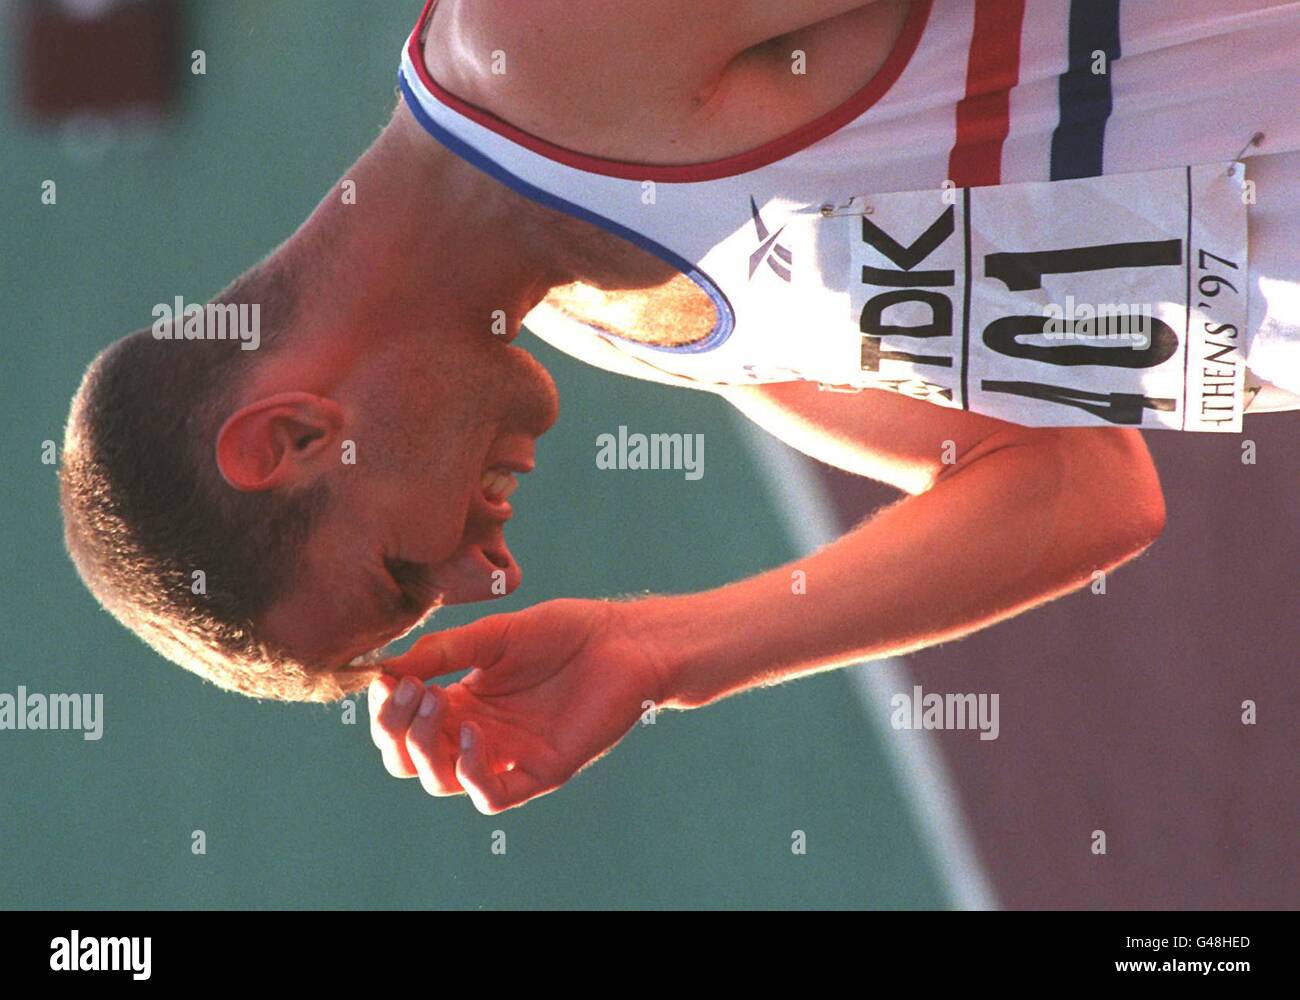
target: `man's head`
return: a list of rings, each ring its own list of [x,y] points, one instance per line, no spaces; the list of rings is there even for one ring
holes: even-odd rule
[[[555,386],[531,355],[510,343],[521,316],[537,298],[530,279],[472,288],[433,271],[428,248],[446,244],[436,226],[401,231],[413,207],[395,203],[374,185],[370,213],[349,212],[327,200],[293,241],[213,301],[260,307],[260,344],[244,351],[239,340],[160,339],[147,328],[110,345],[91,365],[73,401],[64,446],[60,488],[67,547],[85,583],[107,609],[160,653],[226,688],[258,697],[330,701],[364,685],[374,668],[348,666],[414,627],[440,604],[489,599],[516,588],[521,574],[503,539],[514,475],[532,468],[534,442],[556,419]],[[354,174],[365,177],[365,157]]]

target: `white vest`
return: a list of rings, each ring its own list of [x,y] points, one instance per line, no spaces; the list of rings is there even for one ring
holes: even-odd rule
[[[423,67],[422,47],[431,1],[403,51],[399,82],[416,119],[445,146],[523,195],[601,226],[675,265],[713,298],[720,319],[709,337],[682,347],[656,347],[601,333],[622,350],[664,371],[705,383],[739,384],[807,379],[835,386],[884,388],[1026,425],[1119,425],[1239,431],[1247,362],[1271,380],[1300,354],[1296,284],[1267,280],[1300,275],[1295,237],[1270,248],[1247,243],[1247,212],[1285,210],[1250,188],[1251,169],[1230,165],[1241,154],[1287,154],[1300,150],[1300,4],[1253,0],[915,0],[896,48],[869,84],[841,107],[783,138],[721,161],[685,166],[643,166],[582,155],[528,135],[442,90]],[[1257,336],[1273,367],[1266,375],[1252,356]]]

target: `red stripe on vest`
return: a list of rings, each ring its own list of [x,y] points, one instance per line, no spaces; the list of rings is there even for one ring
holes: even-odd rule
[[[965,95],[956,107],[956,140],[949,159],[949,177],[958,187],[996,185],[1000,182],[1002,148],[1009,131],[1009,92],[1018,82],[1022,26],[1026,0],[976,0],[973,37],[970,48]]]

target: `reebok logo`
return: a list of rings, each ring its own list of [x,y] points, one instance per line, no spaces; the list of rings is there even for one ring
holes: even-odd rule
[[[777,241],[784,229],[784,225],[774,233],[770,233],[761,216],[753,196],[750,196],[751,213],[760,246],[750,255],[749,276],[750,280],[765,260],[769,268],[787,283],[791,281],[792,252]]]

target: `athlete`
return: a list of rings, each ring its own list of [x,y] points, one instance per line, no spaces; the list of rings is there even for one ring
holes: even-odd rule
[[[398,109],[378,139],[288,241],[214,300],[217,307],[260,306],[260,347],[214,336],[203,310],[121,339],[94,360],[72,405],[61,473],[67,548],[95,597],[162,654],[224,687],[260,697],[330,700],[371,682],[372,735],[390,772],[496,813],[553,790],[606,751],[649,709],[699,707],[739,690],[953,639],[1059,596],[1141,553],[1163,530],[1164,499],[1140,429],[1240,431],[1243,411],[1295,406],[1300,388],[1300,260],[1293,237],[1300,196],[1300,4],[1253,0],[934,0],[741,0],[701,7],[683,0],[534,0],[515,4],[438,0],[425,8],[401,56]],[[520,583],[504,534],[512,490],[558,411],[551,378],[514,339],[524,323],[553,346],[612,372],[717,393],[793,447],[838,467],[895,485],[909,495],[809,558],[706,593],[618,601],[558,600],[421,638],[407,654],[375,666],[383,648],[444,604],[490,599]],[[473,667],[463,680],[441,687],[424,681]]]

